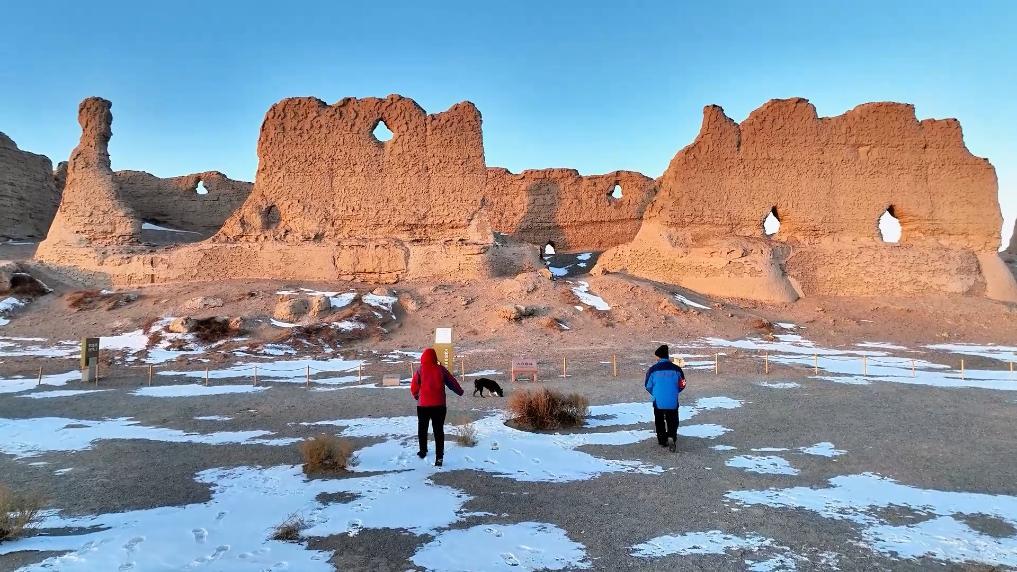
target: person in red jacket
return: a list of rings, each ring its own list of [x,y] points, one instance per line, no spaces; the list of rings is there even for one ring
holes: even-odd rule
[[[435,438],[436,455],[435,466],[442,467],[444,447],[444,434],[443,427],[447,412],[445,393],[446,386],[461,397],[464,391],[453,375],[445,367],[438,363],[437,355],[434,349],[428,348],[422,353],[420,369],[413,375],[410,388],[413,398],[417,400],[418,434],[419,446],[418,457],[425,458],[427,454],[427,439],[428,423],[432,425]]]

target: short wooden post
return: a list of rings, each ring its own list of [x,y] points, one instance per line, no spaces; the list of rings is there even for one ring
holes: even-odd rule
[[[1014,369],[1014,363],[1015,362],[1011,361],[1009,363],[1010,372],[1010,376],[1013,377]]]
[[[867,356],[863,355],[862,359],[863,363],[863,375],[867,375]]]
[[[305,366],[305,387],[309,387],[310,379],[309,380],[310,370],[309,365]]]
[[[461,356],[460,360],[461,372],[461,376],[463,380],[464,384],[467,381],[465,363],[465,358]]]
[[[819,371],[818,370],[818,354],[814,354],[814,374],[818,375]]]
[[[207,366],[205,369],[205,373],[204,382],[205,386],[208,386],[209,382],[209,371]]]
[[[715,374],[719,375],[719,352],[715,352]]]
[[[913,378],[916,377],[916,363],[914,359],[911,359],[912,371],[912,376]]]
[[[563,356],[563,371],[562,378],[567,377],[567,356]]]
[[[258,368],[256,364],[254,367],[254,386],[258,386]]]
[[[617,377],[618,376],[618,372],[616,354],[612,354],[613,377]]]
[[[150,386],[152,385],[153,375],[153,366],[149,364],[148,369],[148,385]]]
[[[37,385],[41,385],[42,379],[42,367],[40,366],[38,370],[38,378]]]
[[[960,359],[960,365],[961,379],[964,380],[965,378],[965,368],[964,359]]]
[[[768,358],[768,353],[764,353],[764,373],[767,374],[769,373]]]
[[[361,363],[362,364],[358,364],[358,383],[362,383],[363,375],[363,364]]]
[[[414,371],[413,365],[412,362],[409,362],[408,366],[411,380],[415,372]]]
[[[96,361],[96,375],[94,383],[97,387],[99,380],[100,375],[99,372],[100,372],[98,358]]]

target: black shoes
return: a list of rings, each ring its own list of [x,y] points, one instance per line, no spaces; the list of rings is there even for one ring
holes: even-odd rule
[[[676,452],[677,445],[676,440],[675,438],[671,438],[669,444],[668,443],[668,448],[670,452]]]
[[[443,459],[439,457],[440,458],[436,458],[434,465],[434,466],[438,467],[442,467],[443,463]]]
[[[427,453],[426,451],[418,451],[417,455],[420,459],[424,459],[426,457]]]

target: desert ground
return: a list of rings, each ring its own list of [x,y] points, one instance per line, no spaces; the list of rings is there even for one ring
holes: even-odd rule
[[[0,327],[0,474],[11,489],[40,495],[44,508],[37,526],[21,539],[0,543],[0,570],[830,570],[1017,569],[1017,448],[1012,421],[1017,408],[1017,311],[1013,306],[968,296],[912,298],[806,298],[790,305],[711,299],[671,286],[615,274],[587,276],[596,252],[548,257],[549,271],[495,281],[447,280],[388,285],[265,281],[171,284],[81,294],[86,286],[34,264],[33,274],[53,290],[7,312]],[[450,399],[444,467],[416,458],[414,403],[404,384],[436,327],[454,327],[458,375],[468,391]],[[661,342],[684,361],[689,386],[681,395],[681,430],[676,454],[656,444],[643,376]],[[591,404],[583,427],[543,432],[520,429],[507,419],[507,397],[535,387],[582,394]],[[298,442],[325,431],[352,442],[357,463],[341,474],[304,475]],[[219,341],[202,342],[196,333],[170,331],[175,318],[242,317],[242,326]],[[82,384],[78,367],[79,338],[102,336],[99,383]],[[537,383],[508,381],[510,360],[522,356],[537,358],[542,377]],[[328,309],[287,322],[278,315],[292,300],[328,298]],[[494,378],[506,390],[506,398],[471,396],[473,378]],[[307,525],[295,540],[271,540],[274,529],[293,516]],[[2,245],[0,258],[23,260],[31,256],[33,244]],[[453,425],[470,424],[477,443],[464,447],[451,436]],[[380,387],[383,375],[401,376],[400,387]]]

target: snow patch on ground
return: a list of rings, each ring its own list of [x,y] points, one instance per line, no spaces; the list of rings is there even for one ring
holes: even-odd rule
[[[369,293],[362,296],[363,302],[371,306],[391,312],[394,304],[399,300],[393,296],[376,295],[378,294]]]
[[[192,419],[203,421],[229,421],[233,418],[229,416],[217,415],[210,415],[206,416],[197,416]]]
[[[585,427],[600,427],[630,425],[652,423],[653,419],[652,402],[630,402],[600,406],[591,406],[585,423]],[[723,396],[699,398],[692,406],[679,406],[679,421],[687,421],[702,412],[714,409],[734,409],[742,406],[742,401]]]
[[[850,522],[860,526],[862,542],[875,551],[900,558],[914,558],[927,557],[957,563],[975,562],[993,566],[1017,567],[1017,535],[995,536],[975,530],[964,521],[962,517],[978,515],[998,519],[1011,527],[1017,527],[1017,500],[1015,496],[945,491],[917,488],[871,473],[833,477],[828,488],[795,487],[783,489],[732,491],[725,496],[746,506],[760,505],[774,508],[811,511],[825,518]],[[893,524],[880,515],[887,508],[912,510],[917,520],[907,519],[907,524]]]
[[[54,358],[75,357],[80,353],[80,342],[70,341],[61,341],[50,343],[45,338],[0,337],[0,357],[50,357]]]
[[[494,524],[476,526],[463,530],[450,530],[439,534],[435,539],[419,548],[411,559],[416,565],[432,572],[457,572],[467,569],[480,572],[510,570],[543,570],[586,569],[590,567],[584,546],[571,540],[562,529],[552,524],[529,522],[507,525]]]
[[[1006,362],[1012,362],[1017,361],[1017,347],[1011,346],[986,345],[966,344],[934,344],[923,346],[930,349],[950,352],[965,355],[970,355],[988,358]]]
[[[682,295],[678,294],[674,294],[674,297],[681,303],[687,306],[699,309],[707,310],[711,310],[710,307],[696,302]]]
[[[762,474],[772,474],[797,475],[800,471],[791,466],[789,462],[781,457],[775,456],[740,455],[727,460],[725,464],[730,467],[740,468],[750,472]]]
[[[798,448],[802,453],[830,458],[842,455],[847,451],[836,449],[832,443],[828,442],[821,442],[808,447],[804,447]]]
[[[712,530],[704,532],[691,532],[675,536],[669,535],[660,536],[643,543],[632,546],[629,551],[633,556],[643,558],[656,558],[673,555],[687,556],[691,555],[724,554],[730,551],[754,551],[774,545],[772,540],[756,535],[740,536],[724,533],[718,530]]]
[[[802,386],[795,382],[757,382],[756,385],[763,387],[771,388],[776,389],[792,389],[799,388]]]
[[[32,393],[20,396],[24,398],[41,399],[51,398],[68,397],[80,395],[105,392],[110,390],[53,390],[51,391],[44,391]]]
[[[196,443],[213,445],[240,444],[288,445],[300,439],[262,439],[273,433],[262,430],[206,433],[191,433],[175,429],[145,426],[130,418],[115,418],[99,420],[83,420],[54,417],[11,419],[0,418],[0,452],[12,455],[18,458],[27,458],[54,451],[80,451],[90,449],[95,442],[102,440],[135,439],[180,443]]]
[[[14,377],[12,378],[0,378],[0,394],[9,393],[15,393],[32,390],[40,385],[40,381],[38,377]],[[41,380],[41,385],[58,386],[64,386],[67,382],[81,379],[81,374],[78,370],[73,370],[68,372],[59,374],[44,374]]]
[[[143,387],[131,392],[132,395],[146,397],[182,397],[248,393],[255,393],[263,391],[268,388],[249,385],[212,385],[208,386],[196,384],[184,384],[182,385],[172,385]]]
[[[571,289],[578,299],[584,304],[600,311],[606,311],[611,309],[610,305],[600,297],[590,292],[590,287],[587,281],[577,281]]]
[[[253,378],[255,366],[260,379],[280,382],[293,381],[305,382],[308,367],[312,376],[311,383],[325,383],[330,380],[314,380],[313,376],[319,373],[344,372],[356,371],[360,365],[364,364],[364,360],[346,360],[339,358],[320,360],[306,358],[302,359],[290,359],[256,363],[242,362],[229,367],[220,369],[208,370],[208,379]],[[203,369],[192,371],[160,371],[156,375],[189,377],[203,380],[206,374]]]
[[[147,230],[168,232],[177,233],[200,234],[200,233],[193,231],[189,231],[170,228],[161,226],[146,222],[143,222],[141,226],[141,230]]]

